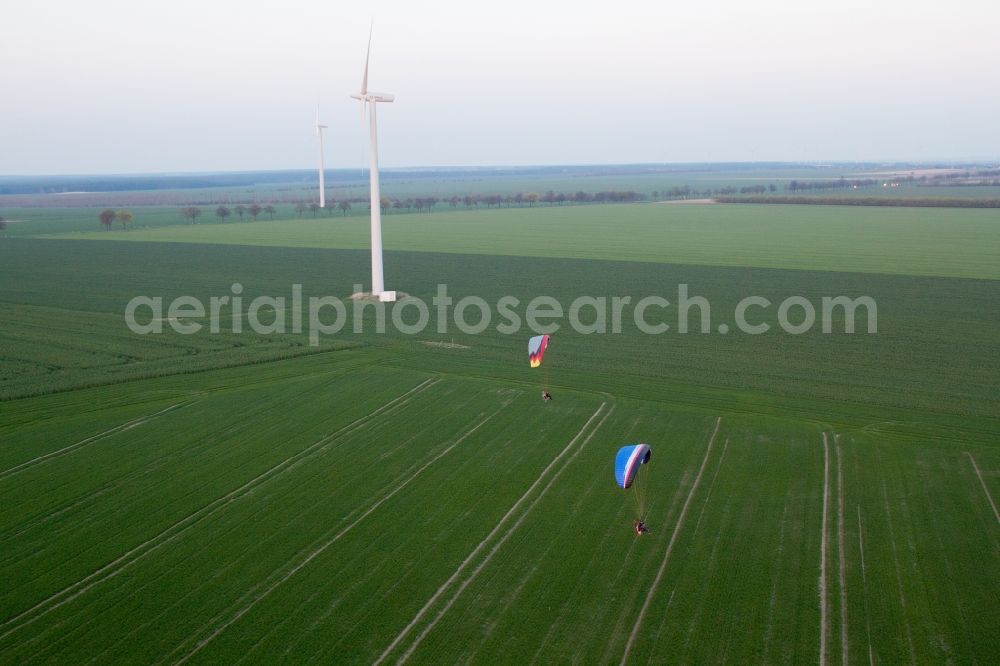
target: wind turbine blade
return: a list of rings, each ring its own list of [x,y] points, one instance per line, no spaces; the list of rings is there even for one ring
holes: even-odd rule
[[[367,92],[368,70],[370,55],[371,42],[373,27],[373,21],[370,30],[368,45],[366,53],[366,58],[361,89],[361,95],[365,95]]]

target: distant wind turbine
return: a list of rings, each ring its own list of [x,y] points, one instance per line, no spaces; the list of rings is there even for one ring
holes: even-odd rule
[[[371,246],[372,294],[378,296],[381,301],[395,301],[395,291],[385,291],[383,269],[381,223],[381,211],[378,164],[376,107],[379,102],[394,102],[394,95],[368,91],[368,67],[370,58],[371,36],[370,32],[361,89],[359,93],[350,96],[362,102],[362,119],[366,108],[370,114],[370,184],[371,216]]]
[[[324,169],[323,131],[327,126],[320,123],[319,116],[319,108],[317,105],[315,128],[319,142],[319,184],[320,200],[319,204],[321,208],[325,208],[325,192]]]

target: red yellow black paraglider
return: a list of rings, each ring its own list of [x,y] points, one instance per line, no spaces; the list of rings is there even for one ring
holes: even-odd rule
[[[528,349],[530,367],[535,368],[541,366],[544,355],[549,343],[550,336],[546,335],[540,335],[529,338]]]
[[[545,353],[549,344],[550,336],[546,335],[539,335],[529,339],[528,346],[529,364],[531,368],[538,368],[542,366]],[[546,364],[543,370],[543,376],[542,399],[546,402],[552,400],[552,396],[548,391],[548,367]]]

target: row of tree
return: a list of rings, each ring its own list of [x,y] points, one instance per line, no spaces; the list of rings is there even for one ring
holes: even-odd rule
[[[241,204],[234,206],[231,210],[228,206],[220,205],[215,210],[215,215],[223,222],[235,213],[239,217],[241,221],[248,215],[256,220],[260,214],[265,213],[269,215],[272,220],[276,212],[275,206],[270,204],[263,206],[256,203],[246,206]],[[182,218],[194,224],[201,215],[202,211],[199,207],[193,206],[182,207],[180,211]]]
[[[971,179],[967,180],[943,181],[931,181],[919,184],[922,186],[976,187],[1000,187],[1000,179]]]
[[[1000,208],[1000,199],[952,198],[917,198],[862,196],[858,197],[844,196],[728,196],[718,198],[720,203],[794,204],[805,205],[887,206],[896,207],[936,207],[959,208]]]
[[[463,205],[466,209],[482,206],[491,207],[531,207],[537,204],[559,205],[566,203],[597,203],[641,201],[645,198],[642,194],[632,191],[602,191],[595,193],[580,191],[573,193],[556,192],[551,189],[543,193],[533,192],[516,193],[508,195],[492,194],[480,194],[450,197],[445,199],[434,197],[420,197],[401,199],[381,197],[381,205],[383,212],[393,209],[410,211],[415,209],[417,212],[430,211],[439,203],[446,203],[453,208]]]
[[[838,179],[827,181],[805,181],[791,180],[786,187],[786,190],[791,192],[810,191],[821,191],[835,189],[854,189],[877,186],[884,181],[870,178],[860,179],[847,179],[842,177]],[[893,178],[891,182],[898,183],[901,179]],[[912,180],[912,178],[907,178],[901,180]]]
[[[468,208],[483,206],[488,207],[533,206],[537,203],[552,204],[602,202],[623,202],[643,200],[644,196],[636,192],[604,191],[593,194],[581,191],[571,194],[557,193],[551,190],[543,194],[532,192],[503,196],[499,194],[454,196],[443,200],[437,197],[419,197],[400,199],[381,197],[380,201],[382,212],[387,214],[390,210],[428,212],[438,204],[443,202],[455,208],[461,204]],[[263,205],[254,203],[249,205],[238,205],[231,207],[220,205],[215,210],[215,216],[224,222],[235,213],[242,221],[248,216],[255,221],[262,212],[268,214],[272,219],[277,211],[273,204]],[[357,202],[367,207],[368,201],[362,198],[332,200],[325,208],[329,216],[337,211],[346,216]],[[298,218],[308,211],[315,217],[325,209],[314,202],[310,203],[299,201],[292,207]],[[187,206],[180,209],[181,217],[194,225],[203,212],[198,206]]]

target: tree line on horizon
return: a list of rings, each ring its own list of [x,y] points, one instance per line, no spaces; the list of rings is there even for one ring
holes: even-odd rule
[[[401,199],[384,196],[380,199],[382,212],[387,214],[390,210],[413,212],[430,212],[438,203],[446,203],[456,209],[460,204],[467,208],[482,206],[491,207],[533,206],[537,203],[560,204],[569,202],[579,203],[633,202],[645,199],[644,195],[631,191],[603,191],[593,194],[581,191],[572,194],[558,193],[550,190],[543,194],[532,192],[504,196],[499,194],[455,196],[444,199],[437,197],[417,197]],[[315,217],[324,210],[331,216],[338,210],[344,217],[359,203],[368,210],[368,199],[360,197],[332,200],[325,208],[314,202],[296,201],[292,208],[298,218],[308,211]],[[261,213],[267,213],[272,220],[277,212],[275,205],[239,204],[234,206],[220,205],[214,209],[215,216],[223,222],[234,214],[242,221],[248,217],[255,221]],[[193,225],[203,213],[202,208],[195,206],[186,206],[178,209],[182,218]],[[110,222],[105,222],[105,212],[113,216],[108,218],[113,223],[115,211],[109,210],[101,213],[101,222],[110,228]]]
[[[865,178],[806,181],[794,179],[780,186],[774,183],[742,186],[728,185],[698,189],[683,184],[652,191],[649,195],[629,190],[617,190],[558,192],[550,189],[544,192],[520,192],[506,195],[491,193],[448,197],[424,196],[400,198],[382,195],[380,202],[382,212],[431,212],[438,204],[446,204],[452,208],[532,207],[536,205],[552,205],[606,203],[626,203],[652,200],[702,198],[717,198],[725,202],[790,203],[802,197],[787,197],[777,194],[779,188],[790,194],[814,193],[840,189],[868,189],[890,184],[894,186],[904,183],[918,185],[941,184],[937,178],[917,177],[910,175],[887,179]],[[339,213],[346,217],[354,208],[369,209],[369,201],[365,196],[331,199],[324,208],[315,202],[292,201],[292,209],[299,219],[308,211],[314,218],[324,211],[329,217]],[[214,216],[223,222],[234,215],[241,221],[249,219],[255,221],[264,213],[272,220],[278,212],[275,203],[253,203],[220,204],[214,208]],[[102,225],[109,231],[116,221],[125,229],[132,223],[133,215],[126,209],[104,209],[99,216]],[[929,206],[936,205],[972,207],[996,207],[995,200],[970,200],[966,202],[939,203],[914,199],[912,203],[899,205]],[[180,208],[181,218],[194,225],[204,212],[199,206],[189,205]],[[860,205],[872,197],[861,197],[857,201],[840,199],[838,203]],[[993,170],[974,174],[979,177],[996,175]],[[867,205],[890,205],[880,202]]]
[[[1000,208],[1000,199],[952,198],[885,197],[867,196],[854,197],[850,196],[779,196],[726,196],[717,198],[719,203],[749,204],[783,204],[861,206],[918,207],[966,208]]]

